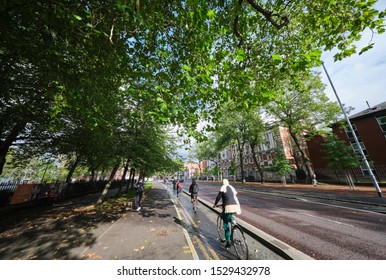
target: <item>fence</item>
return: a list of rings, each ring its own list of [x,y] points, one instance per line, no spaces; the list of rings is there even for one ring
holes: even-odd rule
[[[321,168],[319,169],[315,169],[315,172],[317,175],[318,180],[334,181],[341,182],[347,182],[346,174],[343,169],[338,171],[325,168]],[[364,171],[359,167],[355,168],[350,168],[348,171],[355,183],[363,183],[372,182],[368,172]],[[373,172],[378,182],[386,181],[386,165],[374,165]]]
[[[0,208],[11,205],[30,204],[39,204],[48,205],[66,198],[91,193],[102,191],[107,182],[108,181],[102,181],[91,182],[79,181],[81,182],[68,183],[70,184],[60,182],[48,184],[38,184],[23,182],[10,182],[6,184],[5,183],[0,185]],[[111,188],[115,188],[119,186],[118,184],[127,184],[127,181],[113,181],[111,187]]]
[[[0,185],[0,191],[5,191],[9,190],[10,191],[14,191],[17,187],[19,183],[20,182],[9,181],[7,182],[1,182]]]

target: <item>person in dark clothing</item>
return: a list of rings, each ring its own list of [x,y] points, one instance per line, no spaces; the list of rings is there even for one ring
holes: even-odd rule
[[[198,197],[199,187],[196,181],[196,179],[195,181],[193,178],[192,183],[189,188],[189,192],[191,195],[191,200],[193,203],[193,199]]]
[[[142,180],[140,178],[137,183],[134,187],[136,190],[135,204],[137,208],[136,210],[138,211],[140,210],[142,205],[141,202],[143,194],[144,186],[144,184]]]
[[[195,213],[198,207],[198,203],[197,201],[199,189],[198,183],[197,185],[196,180],[192,180],[192,183],[189,188],[189,192],[191,196],[191,201],[193,204],[193,208]]]
[[[225,240],[221,241],[226,242],[226,246],[228,249],[231,245],[230,238],[231,234],[230,232],[229,223],[234,221],[233,214],[241,214],[241,210],[239,202],[237,196],[237,192],[234,187],[230,185],[228,180],[224,178],[223,183],[217,196],[213,207],[217,207],[218,202],[222,199],[223,211],[222,215],[223,219],[223,224],[225,235]]]

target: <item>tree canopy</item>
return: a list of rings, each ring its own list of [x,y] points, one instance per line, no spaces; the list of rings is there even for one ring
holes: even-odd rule
[[[354,43],[359,40],[364,29],[369,28],[374,32],[384,33],[384,11],[374,10],[375,0],[260,1],[256,0],[184,1],[147,1],[143,0],[91,1],[68,0],[32,1],[1,1],[0,8],[0,135],[0,175],[10,146],[17,144],[43,147],[50,152],[90,155],[88,145],[94,153],[88,162],[116,162],[105,159],[118,155],[126,156],[115,140],[125,141],[119,135],[133,124],[142,122],[142,114],[146,114],[147,121],[160,126],[168,124],[179,125],[191,135],[195,135],[198,122],[203,119],[212,120],[217,117],[217,110],[230,99],[241,106],[247,107],[275,100],[280,93],[280,81],[287,79],[292,84],[299,84],[306,73],[319,64],[322,51],[336,49],[336,59],[342,59],[356,52]],[[115,149],[101,149],[102,143]],[[371,43],[359,52],[372,48]]]

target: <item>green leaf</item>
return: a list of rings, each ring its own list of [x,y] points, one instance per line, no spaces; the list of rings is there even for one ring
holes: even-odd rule
[[[244,50],[240,49],[239,48],[236,52],[237,57],[235,58],[239,61],[244,61],[245,59],[245,55]]]
[[[207,17],[212,20],[215,18],[215,14],[214,10],[209,10],[207,14]]]
[[[273,54],[272,57],[274,64],[277,65],[281,63],[282,62],[282,58],[281,55],[275,54]]]
[[[360,55],[365,52],[373,48],[374,44],[375,43],[373,43],[369,44],[369,45],[365,47],[360,50],[359,55]]]

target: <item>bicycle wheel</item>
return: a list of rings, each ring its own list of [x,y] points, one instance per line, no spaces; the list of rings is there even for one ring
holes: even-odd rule
[[[225,240],[225,234],[223,226],[223,222],[222,215],[220,214],[217,219],[217,226],[218,236],[221,242],[225,242],[226,238]]]
[[[247,260],[249,256],[248,248],[244,233],[243,232],[239,225],[234,225],[232,229],[232,233],[231,237],[232,239],[232,243],[235,249],[236,253],[240,260]]]

